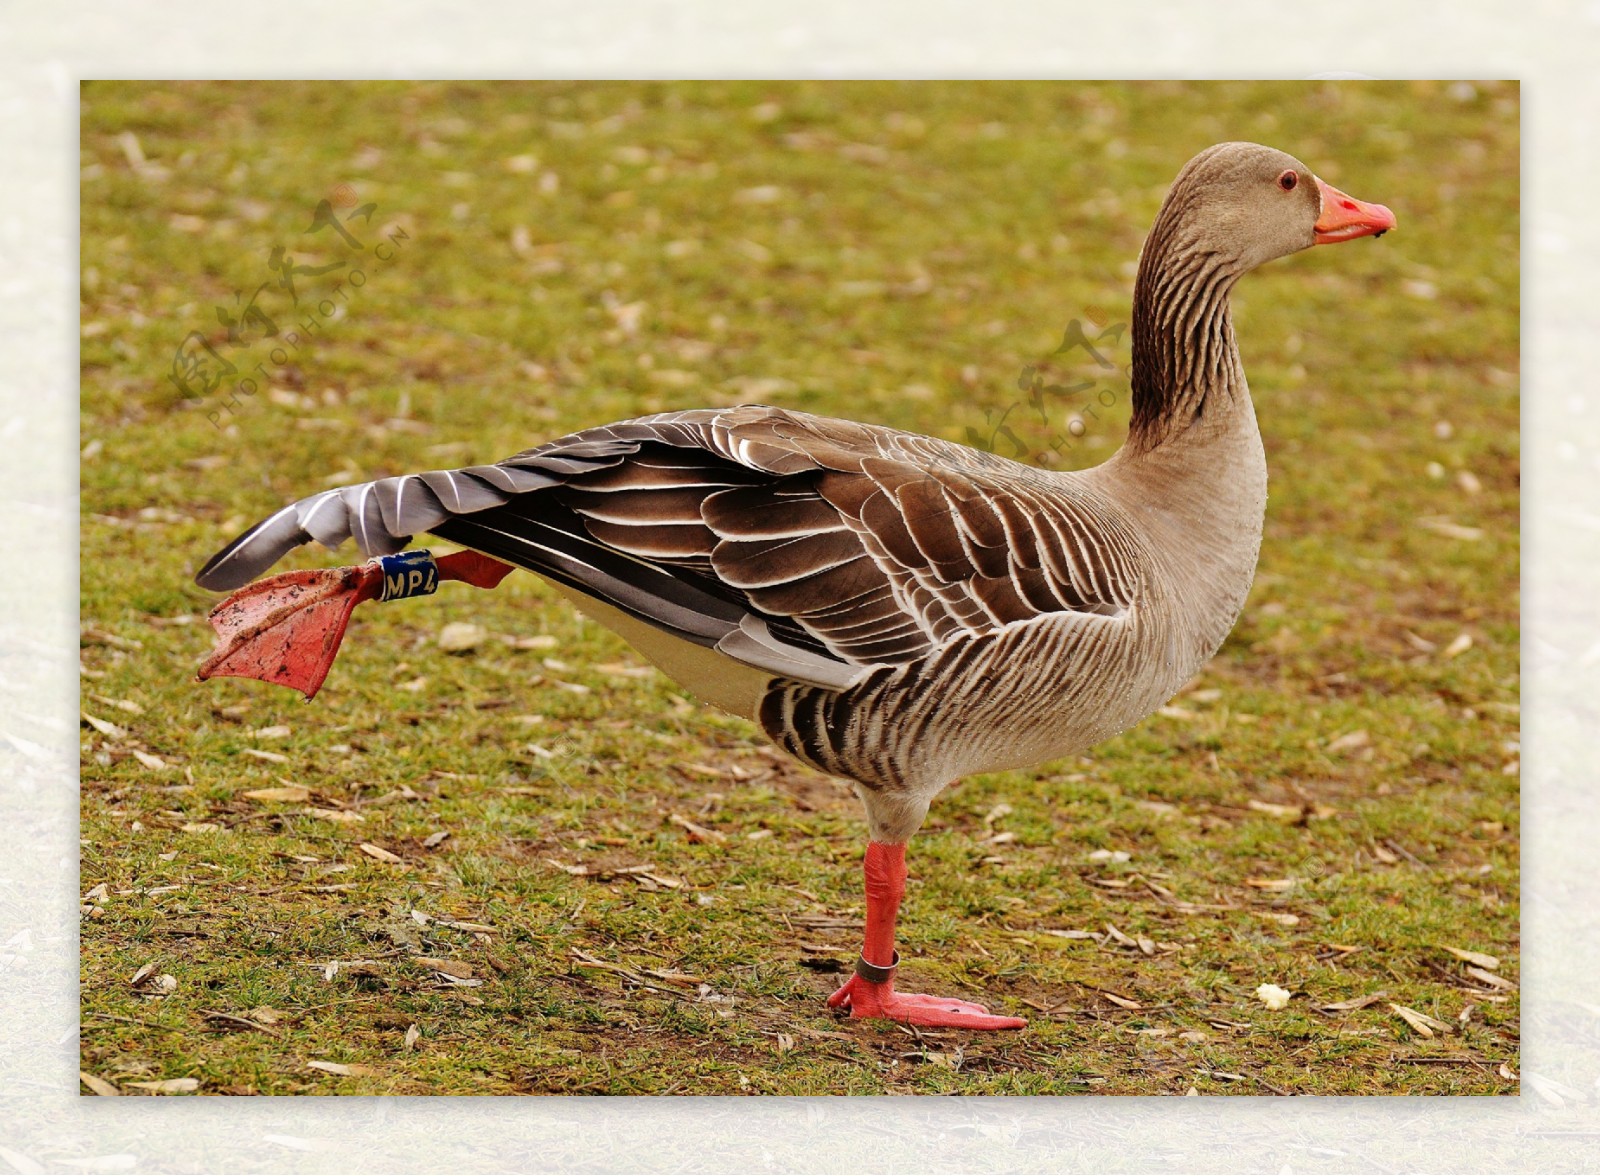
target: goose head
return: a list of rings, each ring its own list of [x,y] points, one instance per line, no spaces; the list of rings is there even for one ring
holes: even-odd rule
[[[1379,235],[1395,227],[1395,215],[1385,206],[1356,200],[1316,176],[1301,161],[1284,152],[1254,143],[1230,142],[1210,147],[1186,163],[1172,186],[1158,220],[1182,246],[1207,255],[1236,276],[1274,259],[1314,246]]]

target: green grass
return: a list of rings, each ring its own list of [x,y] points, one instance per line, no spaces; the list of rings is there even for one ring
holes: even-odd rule
[[[83,93],[82,660],[83,727],[83,1069],[115,1084],[195,1077],[202,1093],[1506,1093],[1516,1091],[1519,997],[1472,977],[1446,946],[1491,954],[1512,983],[1518,970],[1518,91],[1513,84],[740,84],[89,84]],[[913,879],[902,924],[905,981],[1030,1017],[1021,1035],[922,1032],[839,1019],[822,1005],[857,947],[862,819],[844,786],[780,759],[748,724],[699,708],[532,578],[361,612],[316,703],[255,683],[192,680],[210,641],[193,569],[236,530],[285,501],[333,483],[502,457],[570,429],[661,409],[759,400],[969,440],[1018,402],[1017,373],[1054,350],[1069,320],[1126,321],[1134,257],[1167,183],[1193,152],[1225,138],[1256,138],[1293,152],[1331,183],[1396,209],[1399,232],[1278,262],[1240,285],[1235,318],[1269,454],[1272,490],[1260,574],[1236,633],[1171,711],[1069,763],[970,779],[940,798],[910,854]],[[275,244],[302,266],[347,265],[355,253],[328,230],[307,235],[317,203],[354,191],[366,281],[280,361],[257,330],[231,349],[212,308],[264,283]],[[230,412],[217,393],[185,401],[168,377],[175,348],[194,330],[262,385]],[[1092,465],[1120,444],[1127,386],[1092,367],[1058,374],[1114,401],[1056,461]],[[1014,408],[1005,423],[1031,453],[1060,442],[1088,394]],[[299,312],[274,282],[259,301],[287,332],[333,294],[335,274],[298,278]],[[457,620],[490,634],[467,655],[442,653],[436,635]],[[1426,1038],[1390,1010],[1391,1002],[1461,1027]],[[453,983],[418,957],[465,963],[471,984]],[[1263,982],[1297,994],[1277,1012],[1254,997]],[[293,786],[306,800],[252,800],[248,791]],[[1376,1004],[1332,1014],[1318,1008],[1382,991]],[[129,985],[144,964],[177,986]],[[697,843],[675,816],[722,835]]]

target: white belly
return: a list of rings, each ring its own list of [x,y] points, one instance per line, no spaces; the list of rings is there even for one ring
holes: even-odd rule
[[[581,612],[621,636],[656,667],[703,702],[752,721],[773,674],[742,664],[713,649],[673,636],[626,613],[616,607],[560,583],[546,580]]]

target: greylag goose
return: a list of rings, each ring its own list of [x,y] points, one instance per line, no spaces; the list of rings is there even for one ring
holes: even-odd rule
[[[1132,309],[1132,420],[1126,444],[1098,468],[1052,473],[932,437],[762,405],[672,412],[586,429],[490,465],[406,475],[325,491],[282,508],[218,552],[195,577],[205,589],[239,589],[296,546],[315,540],[333,548],[352,537],[371,562],[351,568],[286,573],[245,587],[214,610],[219,645],[200,674],[250,676],[315,693],[329,669],[355,603],[424,594],[446,578],[491,588],[514,567],[537,573],[704,701],[752,720],[786,752],[852,784],[866,809],[865,941],[853,975],[828,1001],[853,1016],[974,1029],[1021,1028],[1025,1023],[974,1003],[896,991],[895,927],[907,875],[904,852],[936,794],[964,775],[1030,766],[1081,751],[1141,720],[1170,698],[1216,651],[1240,613],[1256,567],[1266,499],[1266,461],[1230,320],[1228,291],[1251,268],[1314,245],[1382,234],[1396,224],[1388,208],[1348,198],[1281,150],[1227,142],[1202,151],[1178,173],[1141,254]],[[467,549],[441,558],[403,548],[423,531]]]

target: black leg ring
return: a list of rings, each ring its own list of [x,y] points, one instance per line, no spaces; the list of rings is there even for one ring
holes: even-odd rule
[[[888,982],[893,976],[900,960],[899,954],[897,950],[893,953],[893,962],[887,968],[869,963],[862,955],[855,962],[855,974],[869,983],[880,984]]]

